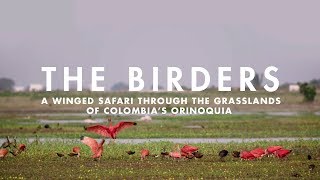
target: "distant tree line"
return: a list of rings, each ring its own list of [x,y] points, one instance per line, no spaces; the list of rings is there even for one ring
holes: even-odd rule
[[[320,79],[314,79],[310,81],[310,84],[316,86],[314,87],[320,88]]]
[[[13,91],[14,89],[15,84],[14,80],[7,78],[0,78],[0,91]]]

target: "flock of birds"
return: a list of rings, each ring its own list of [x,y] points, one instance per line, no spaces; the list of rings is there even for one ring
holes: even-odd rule
[[[98,134],[104,138],[100,142],[90,137],[80,137],[80,141],[86,145],[90,147],[92,154],[92,158],[99,161],[102,156],[104,148],[105,138],[109,137],[113,143],[116,138],[118,133],[122,130],[129,127],[133,126],[138,124],[136,122],[122,121],[113,126],[111,120],[112,119],[108,119],[110,125],[96,125],[85,127],[84,128],[86,131]],[[186,144],[181,149],[177,144],[172,152],[165,151],[165,147],[159,154],[151,154],[148,149],[142,149],[140,155],[141,161],[149,157],[154,157],[171,158],[176,160],[181,159],[198,159],[203,157],[205,155],[199,151],[199,147],[194,146]],[[261,159],[264,157],[273,157],[281,159],[287,157],[293,150],[283,148],[282,146],[270,146],[265,149],[260,147],[253,149],[249,151],[232,151],[231,155],[235,158],[239,158],[243,160],[248,160]],[[11,142],[8,135],[6,141],[1,145],[0,152],[0,159],[5,158],[10,152],[13,156],[17,156],[26,150],[26,144],[17,144],[15,137]],[[73,147],[71,152],[66,155],[74,157],[80,157],[81,150],[79,146]],[[229,151],[224,149],[218,153],[219,159],[220,161],[225,162],[224,158],[229,155]],[[309,170],[310,172],[314,170],[316,166],[313,164],[309,164]],[[135,154],[135,151],[130,150],[125,152],[129,155]],[[56,153],[58,157],[63,157],[66,156],[62,153]],[[291,176],[297,177],[301,177],[301,174],[296,173]],[[310,160],[312,159],[311,155],[307,155],[307,159]],[[315,159],[320,159],[319,157]]]
[[[10,140],[8,136],[7,135],[6,140],[1,146],[0,151],[0,158],[4,158],[10,153],[14,156],[16,156],[20,154],[24,151],[26,150],[26,145],[24,144],[17,144],[16,140],[14,137],[13,142],[11,141]]]
[[[105,138],[109,137],[114,141],[120,131],[124,129],[138,124],[136,122],[122,121],[116,124],[117,125],[112,125],[112,120],[108,118],[109,124],[108,126],[99,124],[90,126],[84,128],[86,131],[98,134],[103,137],[102,141],[100,142],[90,137],[86,137],[82,136],[80,139],[81,142],[90,147],[92,154],[92,158],[96,160],[100,159],[103,153],[103,146],[105,142]],[[246,160],[260,159],[266,156],[273,156],[277,158],[284,158],[290,154],[293,150],[286,149],[281,146],[271,146],[265,149],[261,148],[257,148],[250,151],[233,151],[232,156],[236,158],[240,158]],[[199,152],[199,148],[191,145],[184,145],[182,148],[176,147],[174,151],[170,152],[165,151],[165,149],[159,154],[151,155],[149,149],[141,149],[140,156],[142,160],[149,156],[158,157],[158,156],[165,157],[170,157],[174,159],[185,159],[202,158],[203,154]],[[0,158],[4,158],[9,152],[13,155],[16,156],[23,152],[26,148],[25,144],[17,144],[15,138],[12,143],[7,136],[7,141],[2,144],[0,151]],[[67,155],[72,156],[80,157],[80,147],[73,147],[72,151]],[[224,161],[224,158],[230,153],[226,150],[221,150],[218,155],[219,155],[221,161]],[[125,152],[129,155],[135,154],[135,151],[130,150]],[[57,156],[62,157],[65,155],[62,153],[57,153]]]

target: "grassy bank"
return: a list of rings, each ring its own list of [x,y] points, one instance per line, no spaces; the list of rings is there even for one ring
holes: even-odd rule
[[[320,116],[309,114],[304,114],[293,116],[277,116],[262,114],[254,114],[250,115],[231,115],[209,116],[205,115],[201,116],[163,116],[153,117],[152,122],[147,122],[137,121],[138,125],[127,129],[119,133],[118,138],[212,138],[216,137],[235,138],[247,138],[270,137],[320,137]],[[58,123],[49,124],[51,128],[44,128],[44,124],[39,124],[39,119],[55,120],[60,119],[73,119],[82,120],[85,118],[68,116],[66,117],[61,116],[47,117],[38,117],[34,116],[30,117],[18,116],[4,116],[0,118],[0,137],[10,136],[25,137],[34,137],[37,135],[40,137],[50,137],[77,138],[83,135],[95,137],[100,137],[94,134],[85,132],[83,128],[86,124],[80,123],[56,124]],[[138,120],[139,117],[114,117],[115,123],[119,120]]]

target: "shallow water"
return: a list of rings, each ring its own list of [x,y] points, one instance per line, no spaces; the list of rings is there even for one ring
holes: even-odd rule
[[[309,140],[320,140],[320,137],[308,138],[283,137],[280,138],[228,138],[162,138],[140,139],[118,139],[117,138],[116,143],[123,144],[137,144],[155,142],[170,142],[175,143],[186,144],[191,143],[189,144],[200,143],[230,143],[232,142],[237,143],[250,142],[267,141],[271,141],[275,142],[280,141],[288,141]],[[79,139],[75,139],[67,138],[69,139],[57,138],[39,138],[39,141],[42,142],[58,141],[71,143],[74,142],[80,142],[80,137]],[[36,140],[34,139],[36,138],[29,138],[25,139],[21,138],[22,139],[17,139],[18,143],[20,141],[26,141],[30,143]],[[4,138],[0,138],[0,144],[1,144],[7,140]]]

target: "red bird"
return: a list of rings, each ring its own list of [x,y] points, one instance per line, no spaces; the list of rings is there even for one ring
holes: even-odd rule
[[[182,154],[179,152],[171,152],[170,151],[169,156],[175,159],[178,159],[182,157]]]
[[[75,156],[80,157],[80,147],[76,146],[74,148],[73,146],[72,152],[68,154],[68,155],[72,157]]]
[[[248,151],[242,151],[240,154],[240,158],[247,160],[252,160],[256,158],[253,154]]]
[[[276,151],[275,150],[274,155],[278,158],[283,158],[290,154],[292,151],[293,150],[284,149],[280,149]]]
[[[26,147],[26,145],[24,144],[19,144],[18,147],[18,151],[21,152],[25,151]]]
[[[6,149],[2,148],[1,150],[0,148],[0,158],[5,158],[5,157],[8,153],[9,151]]]
[[[180,150],[182,155],[185,156],[189,154],[193,154],[192,153],[199,150],[199,148],[194,146],[188,145],[184,145]]]
[[[82,140],[80,141],[90,147],[93,154],[92,158],[96,159],[100,159],[101,155],[102,157],[103,149],[103,145],[105,141],[104,138],[100,143],[99,145],[98,143],[95,139],[88,137],[83,137],[83,135],[80,139]]]
[[[72,152],[76,153],[80,153],[80,147],[76,146],[74,148],[73,146]]]
[[[141,160],[145,159],[146,157],[150,155],[150,154],[149,150],[146,149],[142,149],[141,152]]]
[[[107,119],[109,120],[109,126],[101,125],[95,125],[87,127],[85,127],[85,130],[91,132],[96,133],[104,137],[109,137],[113,139],[116,139],[117,133],[123,129],[129,127],[133,126],[138,124],[135,122],[123,122],[125,121],[120,122],[114,126],[112,126],[112,124],[111,119]]]
[[[252,150],[249,152],[257,158],[262,158],[266,153],[264,149],[262,148],[257,148]]]
[[[276,151],[283,148],[281,147],[283,146],[271,146],[267,148],[266,151],[267,154],[272,154]]]

